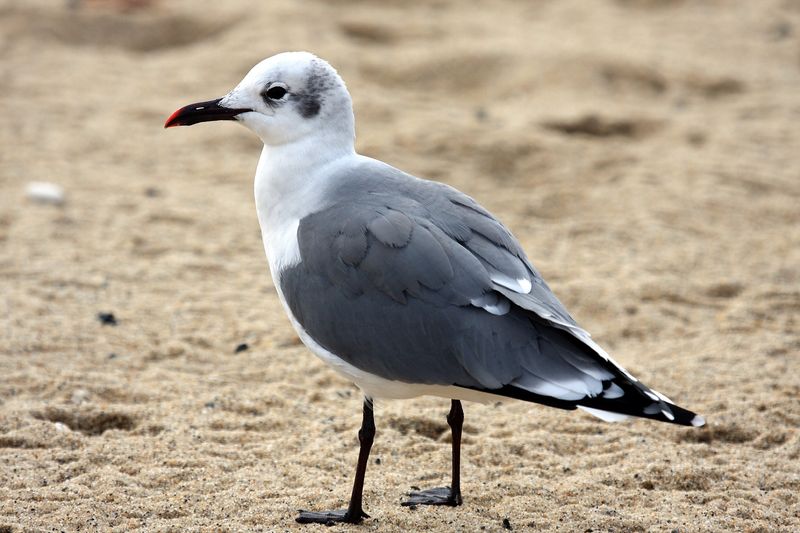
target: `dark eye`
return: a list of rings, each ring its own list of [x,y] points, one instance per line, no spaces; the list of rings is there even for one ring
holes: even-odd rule
[[[272,86],[264,93],[267,98],[274,100],[278,100],[282,98],[287,92],[286,88],[279,86]]]

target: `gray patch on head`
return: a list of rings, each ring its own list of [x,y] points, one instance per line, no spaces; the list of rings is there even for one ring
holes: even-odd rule
[[[325,93],[335,86],[335,78],[322,63],[318,61],[312,61],[310,68],[310,72],[307,79],[305,89],[301,92],[295,93],[296,108],[298,112],[302,117],[307,119],[316,116],[320,112],[325,100]]]
[[[311,118],[317,115],[321,108],[321,99],[316,96],[318,95],[308,94],[304,94],[300,95],[297,95],[297,109],[301,116],[306,119]]]

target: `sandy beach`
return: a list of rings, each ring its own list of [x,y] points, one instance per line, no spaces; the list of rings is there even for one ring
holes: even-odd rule
[[[255,212],[252,182],[261,144],[240,125],[224,123],[163,130],[164,119],[179,106],[225,95],[258,60],[284,50],[309,50],[330,61],[346,81],[354,101],[359,151],[420,176],[450,184],[473,196],[505,222],[575,319],[640,380],[707,418],[706,428],[694,429],[640,420],[610,425],[587,415],[518,402],[465,405],[461,508],[408,508],[398,505],[409,489],[449,483],[450,449],[446,398],[376,402],[377,435],[366,479],[365,509],[372,517],[359,526],[336,525],[335,531],[800,532],[800,2],[789,0],[597,0],[367,2],[363,0],[196,3],[186,0],[0,1],[0,523],[0,532],[79,531],[328,531],[295,523],[296,510],[345,507],[358,451],[361,392],[327,367],[300,343],[281,308],[268,271]],[[31,182],[53,182],[64,189],[61,203],[36,201],[25,194]]]

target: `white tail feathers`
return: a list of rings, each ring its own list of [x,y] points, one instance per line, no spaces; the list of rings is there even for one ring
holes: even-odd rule
[[[617,422],[632,418],[628,415],[626,415],[598,409],[582,406],[576,406],[580,409],[590,414],[607,422]]]

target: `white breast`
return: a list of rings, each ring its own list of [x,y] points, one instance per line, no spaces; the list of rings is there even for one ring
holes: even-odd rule
[[[266,229],[262,223],[262,238],[271,273],[276,286],[277,287],[276,275],[285,269],[298,264],[301,260],[297,232],[299,225],[299,219],[292,219],[283,224],[269,226]]]

